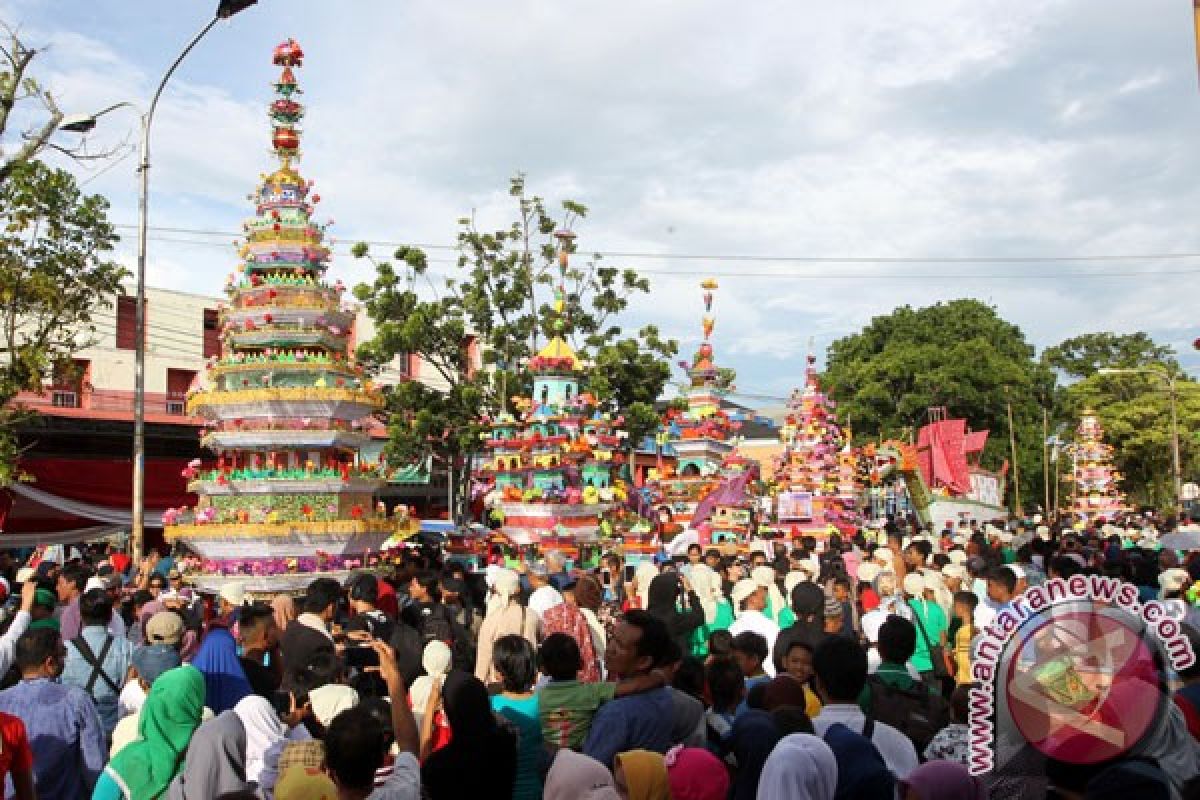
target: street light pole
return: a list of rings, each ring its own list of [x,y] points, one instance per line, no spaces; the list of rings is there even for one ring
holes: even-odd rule
[[[139,167],[139,205],[136,287],[135,334],[134,414],[130,553],[134,560],[140,560],[144,548],[145,474],[145,370],[146,348],[145,311],[149,179],[149,136],[155,111],[167,83],[184,59],[220,20],[228,18],[254,4],[257,0],[220,0],[215,14],[189,42],[166,71],[155,91],[148,109],[140,117]],[[88,117],[67,119],[60,127],[66,130],[85,132],[95,127],[96,118],[117,108],[132,105],[128,103],[118,103]]]

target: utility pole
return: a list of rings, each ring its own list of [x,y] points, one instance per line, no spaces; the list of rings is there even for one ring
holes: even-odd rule
[[[1048,516],[1050,509],[1049,455],[1050,446],[1048,436],[1048,410],[1043,406],[1043,456],[1042,460],[1043,464],[1044,492],[1044,506],[1045,512]]]
[[[1012,467],[1014,486],[1014,510],[1017,515],[1021,514],[1020,486],[1019,481],[1020,480],[1015,433],[1009,388],[1005,387],[1007,415],[1009,428],[1011,454],[1012,460]]]

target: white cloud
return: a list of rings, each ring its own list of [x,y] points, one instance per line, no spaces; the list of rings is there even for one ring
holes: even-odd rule
[[[593,209],[580,231],[579,247],[645,253],[1000,256],[1199,251],[1192,221],[1200,193],[1187,177],[1200,169],[1192,132],[1200,125],[1189,18],[1167,0],[1102,6],[1078,0],[1016,5],[1001,0],[815,3],[622,2],[579,6],[516,0],[510,3],[294,2],[285,7],[263,3],[222,25],[199,46],[167,90],[154,131],[151,211],[154,226],[234,231],[250,210],[243,197],[270,162],[264,108],[269,96],[269,47],[290,34],[303,43],[309,58],[299,74],[308,104],[301,169],[316,182],[337,237],[453,243],[456,218],[473,210],[484,227],[508,220],[507,177],[523,168],[532,190],[552,202],[572,196]],[[972,296],[991,302],[1041,346],[1082,331],[1150,329],[1166,341],[1189,342],[1200,330],[1180,291],[1195,274],[1089,279],[1068,273],[1188,270],[1196,261],[1155,263],[831,264],[614,258],[652,273],[655,294],[635,301],[631,327],[649,320],[694,347],[701,313],[698,282],[707,273],[780,273],[780,278],[723,276],[717,299],[716,352],[742,372],[741,387],[777,393],[800,379],[810,337],[818,350],[895,306]],[[131,4],[103,19],[82,0],[3,6],[55,44],[44,73],[73,109],[144,97],[190,31],[177,12]],[[186,290],[213,294],[235,261],[222,236],[187,245],[158,233],[151,242],[152,278]],[[137,208],[131,159],[88,184],[113,198],[113,219],[132,224]],[[132,117],[112,118],[95,143],[116,142],[136,129]],[[334,268],[350,282],[369,277],[366,263],[341,257]]]

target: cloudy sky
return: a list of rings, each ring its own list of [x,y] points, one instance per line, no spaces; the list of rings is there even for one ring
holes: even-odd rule
[[[743,3],[695,0],[582,3],[397,0],[264,0],[211,32],[179,70],[162,102],[152,138],[150,284],[215,295],[235,263],[231,242],[249,208],[245,195],[270,163],[266,117],[273,44],[294,36],[308,55],[300,76],[307,110],[301,169],[314,180],[341,250],[357,239],[451,245],[457,218],[473,210],[484,225],[508,220],[507,178],[520,169],[547,200],[577,199],[592,210],[578,230],[580,250],[632,254],[608,259],[649,273],[655,292],[636,306],[631,323],[653,319],[688,348],[699,338],[700,279],[717,275],[717,359],[737,368],[744,392],[778,396],[799,381],[810,340],[817,350],[897,306],[972,296],[993,304],[1040,348],[1082,332],[1144,330],[1177,348],[1192,374],[1200,373],[1198,295],[1200,288],[1200,102],[1190,4],[1183,0],[940,0]],[[34,45],[50,45],[34,69],[68,111],[89,111],[123,100],[146,102],[163,70],[213,10],[208,0],[0,0],[0,15]],[[136,205],[134,157],[100,170],[75,168],[90,190],[108,195],[125,240],[120,256],[132,265]],[[115,111],[88,141],[93,148],[137,137],[134,115]],[[369,276],[365,264],[345,256],[334,267],[350,284]],[[450,249],[430,249],[436,269],[449,269]],[[1027,260],[1054,256],[1130,258],[1057,261]]]

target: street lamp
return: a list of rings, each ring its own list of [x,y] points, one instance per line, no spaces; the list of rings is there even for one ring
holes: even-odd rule
[[[1181,515],[1183,508],[1181,463],[1177,416],[1176,387],[1176,379],[1165,367],[1148,366],[1131,368],[1102,368],[1098,370],[1099,374],[1106,375],[1131,374],[1147,374],[1154,375],[1162,379],[1168,388],[1170,404],[1174,491],[1175,495],[1175,509],[1176,515]]]
[[[147,255],[149,147],[149,133],[157,105],[167,83],[184,59],[219,20],[226,19],[255,4],[257,0],[220,0],[213,17],[188,43],[167,70],[157,87],[147,110],[140,115],[139,170],[140,177],[135,332],[135,366],[134,429],[130,550],[134,560],[140,559],[144,547],[145,450],[145,278]],[[86,133],[95,127],[100,116],[122,107],[137,108],[132,103],[122,102],[90,115],[74,115],[63,119],[58,128],[66,131]]]

